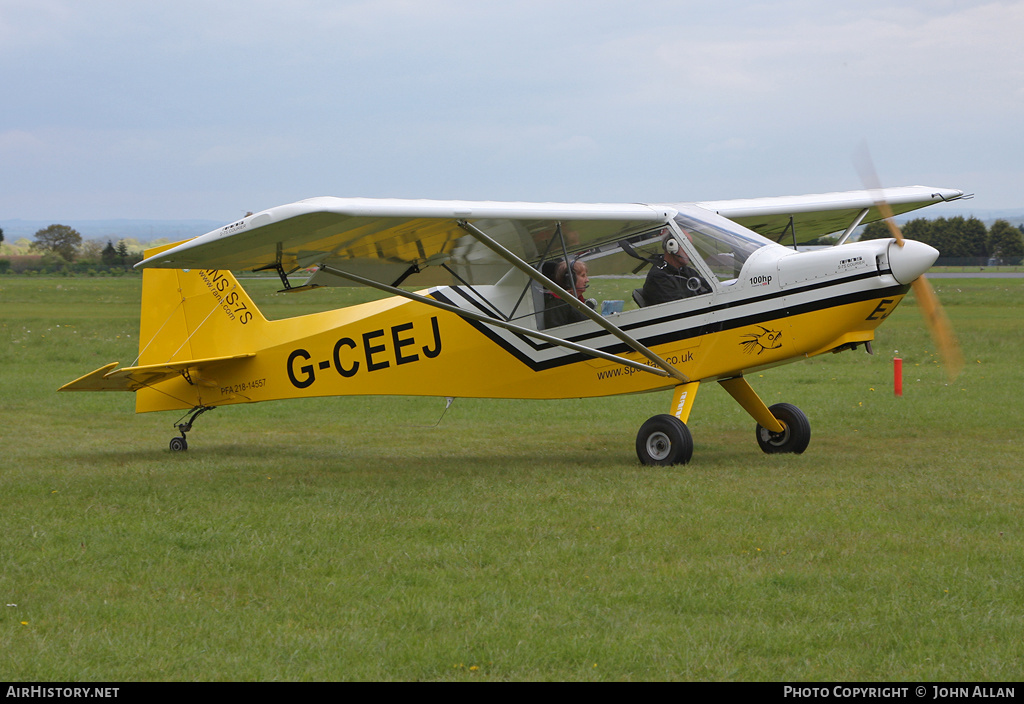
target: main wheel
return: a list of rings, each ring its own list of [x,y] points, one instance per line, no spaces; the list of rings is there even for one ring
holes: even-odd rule
[[[178,436],[171,439],[169,445],[169,449],[173,452],[183,451],[187,450],[187,440],[183,437]]]
[[[757,441],[762,451],[769,454],[784,453],[792,453],[799,454],[805,451],[809,443],[811,433],[809,421],[804,413],[794,405],[786,403],[781,403],[770,406],[769,410],[772,414],[784,427],[783,433],[775,433],[757,424],[756,429],[756,435]]]
[[[636,452],[641,463],[645,465],[668,466],[688,463],[692,456],[693,448],[692,437],[686,425],[673,415],[661,414],[651,418],[642,425],[636,438]]]

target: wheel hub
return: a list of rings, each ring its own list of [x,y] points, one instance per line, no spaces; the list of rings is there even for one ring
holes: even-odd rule
[[[646,443],[648,454],[654,459],[658,461],[664,460],[670,453],[672,444],[670,439],[664,432],[655,432],[649,436]]]
[[[782,446],[788,441],[790,434],[789,426],[781,421],[778,421],[783,425],[784,431],[776,433],[762,427],[760,431],[761,435],[763,441],[774,446]]]

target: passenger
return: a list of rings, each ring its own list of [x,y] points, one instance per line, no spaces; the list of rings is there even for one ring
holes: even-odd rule
[[[573,292],[578,300],[593,308],[597,305],[595,299],[584,299],[583,294],[590,283],[586,263],[580,260],[574,261],[572,270],[573,274],[570,278],[568,265],[564,260],[558,263],[551,278],[568,292]],[[588,319],[584,314],[567,303],[550,291],[544,291],[545,310],[544,319],[546,328],[551,328]]]
[[[649,272],[642,290],[642,296],[648,306],[703,294],[710,293],[711,289],[691,263],[685,250],[674,234],[669,233],[662,240],[662,253]]]

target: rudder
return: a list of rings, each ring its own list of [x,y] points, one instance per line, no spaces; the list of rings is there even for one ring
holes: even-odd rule
[[[138,365],[176,362],[249,352],[252,335],[267,322],[249,295],[229,271],[211,270],[153,269],[143,270],[143,282]],[[147,258],[166,248],[147,250]]]

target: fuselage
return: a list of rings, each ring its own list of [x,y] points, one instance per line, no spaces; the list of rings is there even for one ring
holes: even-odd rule
[[[203,329],[191,337],[191,349],[183,352],[198,358],[253,351],[254,357],[222,365],[199,379],[177,378],[138,392],[137,411],[213,406],[276,399],[337,395],[400,395],[548,399],[615,395],[671,388],[679,382],[606,360],[397,297],[338,310],[276,321],[250,316],[243,289],[227,272],[188,272],[152,271],[152,275],[177,276],[183,300],[194,302],[193,321],[203,316]],[[931,264],[933,250],[905,252],[891,240],[879,240],[799,253],[779,245],[762,246],[748,256],[734,280],[716,282],[709,294],[613,314],[609,320],[695,381],[724,379],[872,340],[875,329],[903,299],[911,281]],[[512,275],[492,286],[443,286],[424,291],[429,297],[472,311],[498,311],[509,307],[529,283],[527,277]],[[644,359],[589,319],[554,330],[562,338],[644,363]],[[219,304],[211,309],[201,298],[214,294]],[[154,332],[163,314],[152,310]],[[141,347],[157,334],[143,331]],[[156,294],[150,296],[150,308],[161,305]],[[522,324],[541,325],[538,315]],[[163,358],[167,351],[153,349],[150,354]]]

